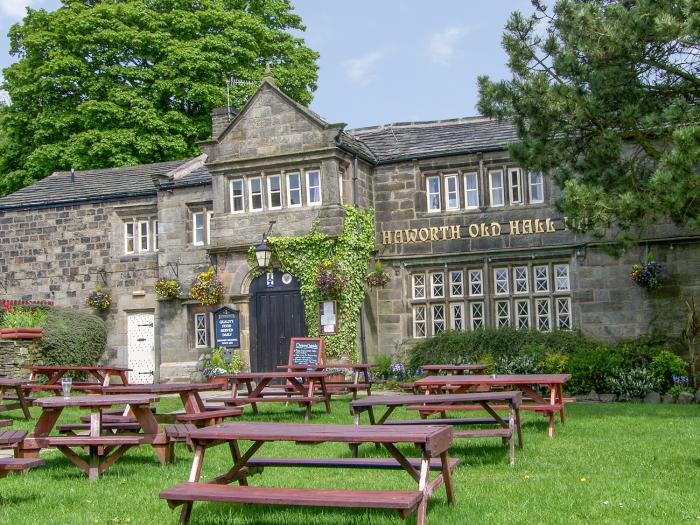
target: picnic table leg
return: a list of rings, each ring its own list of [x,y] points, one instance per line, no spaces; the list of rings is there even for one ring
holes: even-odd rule
[[[17,397],[24,415],[27,420],[31,420],[32,417],[29,411],[27,402],[20,386],[16,386],[15,389]],[[3,392],[4,394],[4,389]]]
[[[421,465],[419,477],[419,485],[418,490],[423,493],[421,501],[418,506],[417,511],[417,525],[425,525],[425,520],[426,516],[428,495],[427,486],[430,469],[430,457],[425,451],[421,458]]]
[[[237,440],[229,442],[229,447],[232,457],[234,461],[234,465],[241,461],[241,455]],[[242,477],[237,481],[239,481],[239,485],[244,486],[248,486],[247,477]]]
[[[558,400],[561,405],[560,416],[560,420],[562,424],[565,424],[566,419],[565,412],[565,406],[563,392],[563,385],[559,383],[556,387],[557,392]]]
[[[440,454],[441,462],[442,469],[443,481],[445,485],[448,502],[451,504],[455,504],[456,498],[455,500],[454,489],[449,466],[449,460],[448,453],[449,452],[445,451]]]
[[[250,380],[246,380],[245,382],[247,390],[248,394],[247,392],[248,397],[249,397],[253,394],[254,390],[252,387],[251,381]],[[252,411],[255,414],[259,413],[258,412],[257,403],[251,403]],[[262,393],[262,387],[260,390],[260,396]]]
[[[205,447],[201,445],[196,445],[195,452],[189,478],[189,482],[199,482],[205,451]],[[180,524],[185,525],[189,520],[192,508],[192,502],[183,503],[183,506],[180,517]]]
[[[331,413],[330,396],[328,392],[326,383],[324,377],[319,378],[322,392],[327,413]]]

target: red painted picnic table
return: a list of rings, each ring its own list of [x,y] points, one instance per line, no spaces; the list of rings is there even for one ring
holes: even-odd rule
[[[519,374],[497,375],[465,375],[431,376],[416,381],[416,385],[426,389],[426,394],[443,391],[447,387],[453,387],[452,393],[462,393],[475,390],[480,387],[484,389],[490,389],[494,387],[515,387],[522,391],[529,399],[521,405],[521,409],[532,410],[543,413],[549,417],[548,435],[554,438],[554,427],[555,413],[559,412],[561,424],[564,424],[566,419],[565,410],[565,401],[563,391],[563,384],[571,378],[571,374]],[[534,389],[535,386],[548,388],[548,397],[543,396]],[[452,408],[452,410],[459,410],[459,408]]]
[[[449,374],[458,375],[462,375],[466,372],[481,371],[487,369],[489,365],[485,364],[431,364],[427,365],[423,365],[419,368],[427,372],[432,372],[438,375],[443,372]]]
[[[25,398],[24,392],[28,384],[26,379],[0,377],[0,412],[21,408],[26,419],[31,420],[31,415],[28,408],[30,401]],[[14,391],[14,397],[5,398],[7,390]]]
[[[228,374],[224,376],[230,379],[233,383],[231,396],[210,398],[209,402],[222,402],[227,405],[238,406],[251,403],[252,411],[257,414],[257,403],[272,402],[294,402],[306,407],[305,420],[310,420],[312,404],[324,402],[327,414],[331,412],[330,399],[327,387],[326,378],[328,374],[324,372],[297,372],[273,372],[251,373]],[[264,391],[273,380],[286,380],[291,388],[286,390]],[[246,385],[247,393],[245,397],[240,396],[239,384]],[[255,388],[251,385],[257,381]]]
[[[38,383],[27,386],[30,391],[41,391],[52,390],[60,393],[61,386],[60,381],[67,372],[84,372],[89,374],[97,381],[93,382],[76,382],[72,384],[72,389],[77,390],[82,390],[90,392],[99,392],[102,387],[109,386],[113,376],[120,379],[122,385],[127,385],[128,381],[126,373],[132,369],[124,367],[105,365],[90,366],[68,365],[47,366],[29,365],[23,366],[31,371],[29,381],[37,381],[39,376],[45,376],[47,379],[46,383]]]
[[[196,449],[189,480],[161,492],[160,497],[167,500],[172,509],[183,504],[180,523],[185,524],[189,519],[194,501],[208,501],[287,505],[356,508],[388,508],[398,510],[403,519],[416,511],[418,524],[424,525],[428,498],[444,483],[449,503],[455,502],[451,474],[457,462],[448,458],[448,451],[452,443],[452,428],[445,426],[428,426],[412,428],[385,426],[367,426],[236,422],[216,425],[194,431],[189,435]],[[248,478],[266,467],[385,468],[403,468],[418,484],[418,490],[351,490],[337,488],[343,478],[338,475],[336,487],[332,489],[307,489],[248,486]],[[264,443],[280,441],[310,444],[334,442],[343,443],[379,443],[385,447],[393,458],[253,458]],[[207,482],[199,482],[206,448],[226,443],[230,449],[232,466],[223,474]],[[412,443],[421,453],[420,460],[409,459],[395,446],[401,443]],[[243,440],[253,442],[243,454],[238,443]],[[430,469],[441,471],[431,482]],[[229,485],[236,480],[241,486]]]
[[[54,446],[65,455],[92,480],[96,479],[131,448],[144,444],[151,445],[162,464],[168,460],[168,448],[167,437],[161,430],[150,408],[150,404],[158,401],[160,397],[152,395],[85,395],[65,398],[61,396],[39,398],[33,404],[42,408],[42,413],[32,431],[22,442],[18,451],[18,457],[37,457],[41,449]],[[68,407],[77,407],[91,410],[88,435],[50,436],[63,410]],[[103,428],[102,411],[118,405],[128,405],[139,426],[140,433],[132,435],[116,435]],[[88,449],[88,459],[84,459],[75,452],[73,448]]]
[[[327,372],[334,369],[344,369],[351,370],[353,375],[353,382],[343,381],[326,381],[326,385],[330,393],[352,392],[353,399],[357,399],[357,393],[360,389],[366,391],[367,395],[371,395],[371,387],[372,385],[370,373],[370,369],[376,365],[361,363],[353,364],[337,364],[315,365],[302,366],[292,365],[278,365],[277,368],[289,371],[318,371]]]

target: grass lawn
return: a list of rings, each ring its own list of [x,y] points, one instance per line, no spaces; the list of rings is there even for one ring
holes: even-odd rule
[[[700,523],[700,405],[570,404],[567,426],[557,425],[555,439],[548,439],[544,417],[528,412],[524,416],[524,450],[517,450],[517,465],[509,468],[507,449],[498,439],[458,440],[450,455],[462,460],[454,475],[457,503],[453,508],[447,504],[443,487],[431,498],[427,518],[429,524],[620,524]],[[57,450],[41,454],[47,464],[24,475],[13,474],[0,481],[0,524],[177,524],[180,510],[173,511],[157,496],[160,490],[187,479],[192,457],[184,445],[178,445],[176,463],[161,467],[149,446],[131,450],[96,482],[92,482]],[[330,525],[343,524],[394,524],[403,522],[393,511],[351,510],[195,503],[190,523],[194,525],[275,524]],[[417,487],[404,471],[267,468],[262,475],[251,478],[251,484],[327,488],[410,489]],[[333,444],[311,446],[285,443],[263,445],[259,456],[349,456],[348,446]],[[296,407],[262,406],[260,415],[244,414],[245,420],[292,422],[303,422],[303,412]],[[229,447],[221,446],[208,450],[202,475],[204,480],[222,473],[230,467]],[[352,424],[346,399],[334,400],[332,414],[327,415],[316,405],[312,422]],[[34,424],[20,419],[20,410],[1,414],[16,421],[14,428],[30,429]],[[179,400],[165,399],[158,410],[167,411],[179,409]],[[65,410],[62,422],[78,422],[80,410]],[[367,444],[360,448],[361,455],[388,455]],[[31,409],[36,418],[40,410]],[[398,410],[395,417],[406,416]],[[407,455],[416,455],[409,447]]]

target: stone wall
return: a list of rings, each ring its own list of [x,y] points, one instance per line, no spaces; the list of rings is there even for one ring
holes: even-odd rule
[[[22,366],[34,363],[36,358],[39,354],[39,342],[28,340],[18,340],[0,339],[0,377],[29,378],[29,371]]]

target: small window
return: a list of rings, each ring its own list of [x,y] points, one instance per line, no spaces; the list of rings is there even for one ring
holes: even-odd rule
[[[414,338],[421,338],[426,337],[426,307],[421,305],[422,306],[415,306],[413,310],[414,318]]]
[[[571,309],[571,302],[570,298],[556,298],[556,306],[557,328],[560,330],[572,330]]]
[[[503,178],[503,174],[501,170],[498,170],[489,172],[490,189],[491,201],[491,206],[496,207],[504,205],[504,197]]]
[[[444,277],[444,273],[432,273],[431,276],[431,298],[441,298],[445,297]]]
[[[528,300],[519,300],[515,302],[516,310],[516,328],[520,330],[525,330],[530,328],[530,310],[529,306],[530,304]]]
[[[339,201],[341,205],[344,205],[344,173],[341,171],[339,171],[338,176],[339,197]]]
[[[413,274],[413,299],[422,299],[426,297],[425,290],[425,276],[422,274]]]
[[[466,173],[464,177],[465,185],[465,205],[466,209],[477,209],[479,206],[478,173]]]
[[[208,347],[208,325],[207,320],[209,315],[205,313],[198,313],[194,315],[195,329],[195,345],[197,348]]]
[[[449,273],[450,277],[450,295],[453,297],[459,297],[463,296],[464,292],[463,279],[463,275],[462,271],[452,271]]]
[[[242,179],[231,180],[230,186],[231,192],[231,213],[239,213],[244,211],[244,183]]]
[[[555,277],[555,291],[570,291],[569,269],[569,265],[566,264],[554,265]]]
[[[433,212],[440,211],[441,207],[440,200],[440,178],[436,176],[427,178],[427,187],[428,211]]]
[[[482,270],[469,270],[470,296],[478,296],[483,295],[483,274]]]
[[[484,310],[484,302],[474,302],[470,303],[471,317],[471,328],[474,329],[484,327],[485,323]]]
[[[529,289],[528,278],[528,267],[525,266],[513,267],[514,291],[517,294],[528,293]]]
[[[536,299],[535,301],[536,315],[537,329],[541,331],[549,331],[551,323],[550,320],[550,302],[548,298],[543,298],[541,299]]]
[[[301,206],[302,202],[301,197],[301,181],[299,173],[291,173],[287,175],[287,206],[292,207]]]
[[[138,223],[139,229],[139,252],[145,252],[149,251],[150,242],[149,229],[149,221],[141,221]]]
[[[509,170],[510,202],[512,204],[523,204],[522,185],[522,171],[518,168],[512,168]]]
[[[464,305],[461,303],[450,303],[450,326],[452,330],[457,330],[461,331],[464,330]]]
[[[530,203],[540,203],[544,202],[544,188],[543,177],[540,172],[530,172],[529,176],[530,194]]]
[[[549,292],[548,266],[534,266],[535,282],[535,292]]]
[[[509,301],[498,301],[495,303],[496,309],[496,318],[498,327],[505,327],[510,325],[510,305]]]
[[[432,306],[432,319],[433,335],[436,335],[440,333],[445,331],[445,306],[442,304],[437,304]]]
[[[207,211],[206,216],[206,238],[205,240],[206,244],[210,244],[211,222],[212,224],[213,211]]]
[[[192,241],[195,246],[200,246],[205,244],[205,238],[206,234],[205,227],[205,212],[197,212],[193,214],[193,239]]]
[[[494,283],[495,291],[496,295],[504,295],[509,293],[509,289],[508,268],[495,268],[494,271]]]
[[[320,171],[306,171],[307,195],[307,201],[308,205],[319,205],[322,203],[321,192],[321,184]]]
[[[459,195],[459,189],[458,178],[454,174],[446,177],[445,176],[446,199],[446,210],[455,210],[460,208]]]
[[[159,223],[156,219],[154,222],[154,229],[153,227],[154,235],[154,251],[158,252],[159,246]]]
[[[268,199],[269,209],[278,209],[282,207],[281,177],[280,175],[272,175],[267,177]]]
[[[263,209],[262,186],[262,179],[259,177],[255,177],[248,180],[249,186],[249,206],[251,211],[259,211]]]
[[[125,253],[129,254],[135,252],[135,234],[136,226],[134,222],[125,223]]]

